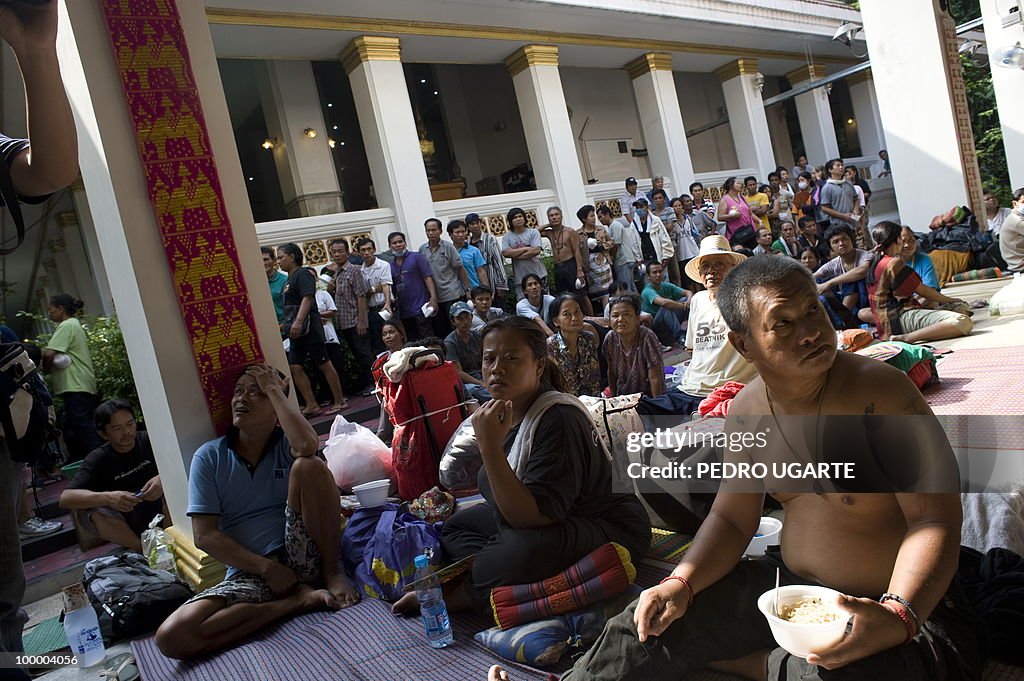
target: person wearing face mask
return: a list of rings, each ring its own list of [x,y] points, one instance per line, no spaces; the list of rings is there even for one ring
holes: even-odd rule
[[[1004,220],[1000,233],[999,240],[1000,252],[1010,271],[1015,273],[1024,272],[1024,187],[1016,190],[1013,195],[1013,208],[1011,214]]]
[[[675,254],[675,248],[664,224],[658,216],[652,214],[649,209],[649,203],[645,197],[641,197],[634,202],[634,215],[631,226],[640,237],[642,255],[644,262],[656,261],[666,265]]]
[[[814,218],[814,213],[813,192],[815,188],[812,177],[810,173],[801,173],[796,182],[796,191],[793,200],[793,210],[798,211],[800,216],[809,217]]]
[[[426,318],[423,307],[428,304],[436,315],[439,307],[432,272],[426,258],[416,252],[407,250],[405,236],[402,232],[393,232],[388,235],[394,291],[399,303],[399,317],[411,340],[417,340],[433,335],[433,324]]]

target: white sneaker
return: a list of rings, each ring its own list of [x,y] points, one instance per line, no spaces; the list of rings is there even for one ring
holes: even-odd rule
[[[32,517],[18,528],[21,539],[29,539],[36,538],[52,534],[59,531],[63,528],[63,522],[54,520],[44,520],[36,517]]]

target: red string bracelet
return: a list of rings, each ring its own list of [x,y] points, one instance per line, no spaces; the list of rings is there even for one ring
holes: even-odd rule
[[[893,601],[887,601],[881,604],[883,607],[897,615],[903,622],[907,631],[907,638],[904,643],[908,643],[916,637],[917,631],[917,625],[905,607],[900,603]]]
[[[673,580],[677,580],[683,584],[687,591],[688,597],[687,608],[691,605],[694,599],[694,591],[688,580],[680,576],[670,575],[661,580],[659,584],[663,584],[668,581]]]

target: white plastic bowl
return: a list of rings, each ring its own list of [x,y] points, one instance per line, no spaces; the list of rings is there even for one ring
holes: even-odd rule
[[[778,544],[783,522],[775,518],[771,517],[762,517],[756,534],[751,540],[745,551],[745,555],[751,557],[759,557],[764,555],[769,546]]]
[[[386,503],[391,483],[387,478],[382,480],[377,480],[357,485],[352,488],[360,504],[364,508],[369,508],[381,506]]]
[[[818,597],[826,607],[838,616],[831,622],[820,624],[796,624],[774,616],[774,587],[760,596],[757,602],[758,608],[768,621],[771,630],[778,645],[794,656],[805,658],[812,653],[821,653],[838,643],[844,637],[850,614],[838,608],[837,601],[840,592],[825,587],[808,585],[791,585],[780,587],[780,608],[784,608],[808,597]]]

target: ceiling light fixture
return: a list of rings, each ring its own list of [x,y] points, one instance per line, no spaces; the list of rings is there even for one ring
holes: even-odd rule
[[[336,141],[333,139],[329,138],[328,141],[328,146],[333,150],[336,146]]]
[[[310,127],[309,127],[304,130],[304,134],[307,138],[314,139],[318,134],[316,130]]]
[[[967,39],[965,39],[958,49],[959,54],[965,54],[969,56],[974,56],[983,45],[978,41]]]
[[[863,31],[863,25],[855,22],[847,22],[840,25],[833,36],[832,40],[843,44],[850,48],[855,57],[862,58],[867,57],[867,52],[861,55],[857,54],[853,49],[852,45],[858,34]]]
[[[855,119],[853,118],[848,118],[846,122],[848,126],[849,125],[855,125]]]
[[[276,144],[277,140],[276,138],[266,138],[262,144],[262,148],[266,150],[270,150],[274,148]]]

